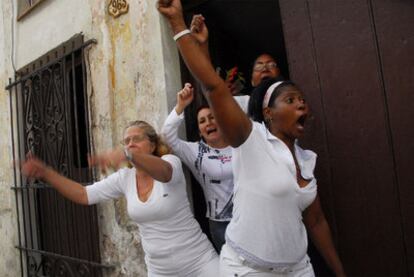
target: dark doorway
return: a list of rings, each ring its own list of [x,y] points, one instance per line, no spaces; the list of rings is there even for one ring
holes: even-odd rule
[[[249,86],[250,82],[251,68],[256,57],[263,53],[267,53],[275,57],[283,75],[288,78],[289,74],[280,12],[278,1],[272,0],[263,0],[247,1],[237,0],[233,1],[214,0],[210,1],[183,1],[185,10],[186,20],[189,23],[193,14],[201,13],[206,19],[206,23],[209,29],[209,45],[212,62],[217,67],[227,70],[237,65],[246,78]],[[193,2],[199,2],[197,5]]]

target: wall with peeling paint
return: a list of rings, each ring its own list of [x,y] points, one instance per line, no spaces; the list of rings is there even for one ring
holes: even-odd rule
[[[13,177],[12,156],[9,103],[9,96],[4,89],[8,82],[8,78],[13,74],[12,66],[10,61],[11,49],[10,37],[11,25],[10,15],[12,9],[11,2],[8,1],[0,3],[0,158],[0,229],[0,276],[11,277],[20,276],[20,264],[19,251],[14,247],[17,243],[18,239],[14,192],[10,189],[13,185]]]
[[[94,150],[97,152],[117,146],[122,134],[123,126],[131,120],[140,119],[146,120],[159,130],[175,99],[175,92],[181,87],[178,55],[169,30],[165,23],[157,13],[154,0],[129,1],[129,12],[117,18],[111,17],[107,11],[108,0],[46,0],[20,21],[15,23],[15,63],[17,69],[33,61],[78,33],[83,32],[86,40],[94,38],[98,43],[90,48],[87,55],[88,81],[87,87],[89,96]],[[4,158],[0,159],[0,218],[0,237],[11,238],[0,242],[0,247],[8,251],[0,251],[0,276],[18,276],[20,268],[19,254],[14,247],[17,243],[16,216],[14,194],[9,188],[13,182],[11,164],[11,146],[9,117],[8,100],[8,93],[4,91],[7,79],[13,75],[11,60],[8,55],[11,51],[11,21],[12,9],[11,0],[0,3],[0,32],[4,32],[5,36],[0,36],[0,152]],[[107,272],[106,276],[147,276],[137,227],[135,223],[130,221],[126,213],[125,201],[121,199],[98,205],[102,263],[116,264],[116,270]]]

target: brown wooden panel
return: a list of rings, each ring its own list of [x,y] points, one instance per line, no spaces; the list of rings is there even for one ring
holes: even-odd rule
[[[336,206],[336,218],[341,250],[345,253],[344,260],[351,275],[404,275],[406,271],[397,193],[393,169],[392,151],[387,133],[387,126],[379,65],[371,19],[371,9],[366,1],[354,1],[342,0],[309,2],[311,19],[314,35],[316,54],[324,104],[334,186],[334,195]]]
[[[376,0],[372,1],[374,20],[376,28],[384,82],[384,88],[389,112],[390,132],[393,143],[396,170],[399,187],[401,211],[408,267],[410,276],[414,276],[414,175],[411,171],[414,164],[414,126],[413,122],[414,114],[414,1],[398,1]]]
[[[334,210],[335,212],[332,191],[332,185],[326,136],[326,130],[323,118],[324,116],[318,73],[318,69],[314,57],[314,48],[311,29],[306,3],[301,0],[289,0],[285,1],[280,1],[280,5],[283,25],[291,79],[295,81],[304,92],[312,110],[313,118],[308,121],[306,135],[301,141],[301,145],[308,149],[315,151],[318,155],[317,165],[315,173],[318,180],[318,190],[324,211],[330,225],[335,242],[336,240],[336,228]],[[317,276],[329,276],[330,274],[321,256],[317,254],[315,250],[310,243],[308,254],[311,258]]]
[[[371,8],[366,1],[306,1],[297,0],[293,1],[281,0],[281,8],[291,76],[304,88],[315,111],[315,127],[322,130],[313,130],[314,134],[310,141],[320,146],[315,148],[326,157],[331,173],[331,184],[339,248],[344,264],[349,275],[379,276],[388,275],[406,275],[406,269],[396,182],[391,144],[387,131],[388,126],[381,74],[372,19]],[[325,126],[326,138],[322,136]]]
[[[280,5],[283,25],[291,79],[303,90],[306,95],[307,100],[312,110],[312,119],[308,121],[307,126],[306,134],[301,143],[304,147],[315,151],[318,155],[316,175],[318,179],[318,188],[322,203],[327,217],[334,234],[336,233],[333,210],[334,212],[332,197],[329,161],[326,136],[325,135],[324,114],[316,62],[314,58],[314,48],[311,29],[306,3],[302,0],[281,0]]]

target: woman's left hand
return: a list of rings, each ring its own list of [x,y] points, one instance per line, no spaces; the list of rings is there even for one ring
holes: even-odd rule
[[[43,179],[47,167],[42,161],[37,158],[30,152],[26,155],[26,159],[21,165],[21,170],[23,174],[24,175],[30,179]]]
[[[194,38],[196,39],[199,44],[204,44],[208,42],[208,29],[205,23],[205,18],[200,14],[198,14],[193,16],[192,21],[190,25],[190,29]]]
[[[121,149],[114,149],[116,150],[111,150],[103,153],[101,154],[90,156],[88,160],[90,166],[96,166],[100,167],[101,170],[104,174],[109,169],[117,170],[121,165],[122,163],[126,161],[126,157],[124,151]]]

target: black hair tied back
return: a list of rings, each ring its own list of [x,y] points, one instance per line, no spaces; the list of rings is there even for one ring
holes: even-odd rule
[[[252,120],[258,122],[264,122],[263,109],[263,101],[268,88],[276,82],[285,81],[283,77],[279,76],[279,77],[267,79],[262,81],[253,91],[250,96],[248,107],[248,113]],[[278,96],[275,92],[270,99],[269,103],[273,103],[274,99]],[[286,84],[293,84],[289,81],[286,81]],[[284,86],[284,82],[281,86]]]

